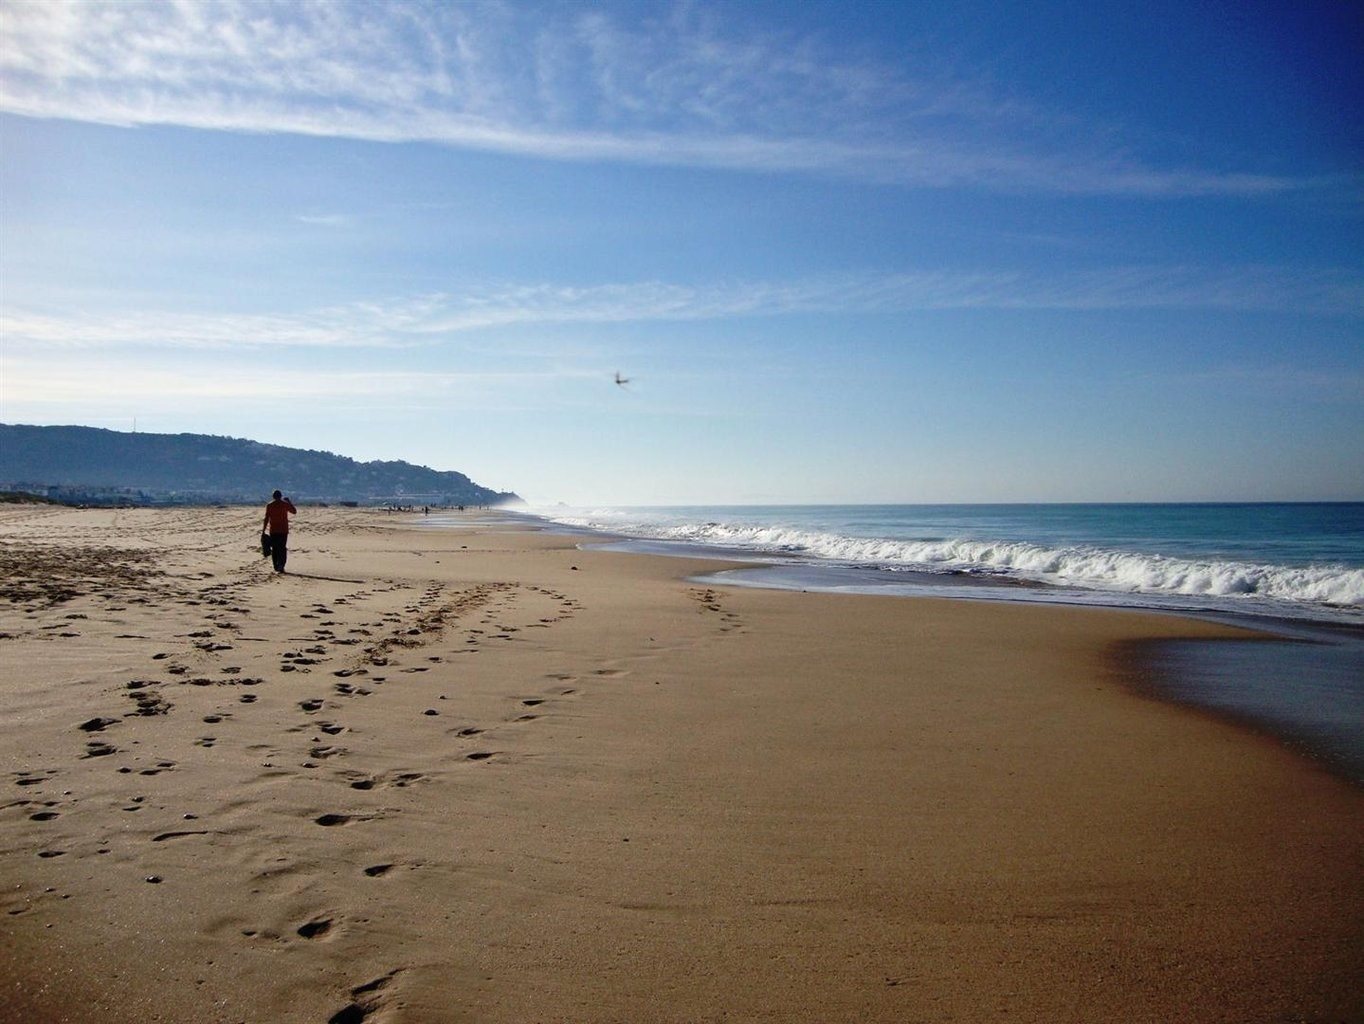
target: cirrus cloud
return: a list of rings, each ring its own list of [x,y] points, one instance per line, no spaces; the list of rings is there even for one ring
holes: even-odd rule
[[[801,314],[909,313],[932,310],[1038,310],[1201,309],[1293,312],[1312,315],[1357,317],[1364,304],[1364,279],[1343,270],[1295,270],[1264,266],[1203,268],[1175,267],[1125,267],[1049,273],[1017,270],[971,271],[913,271],[868,275],[832,275],[794,280],[686,284],[652,281],[577,286],[547,283],[493,285],[478,289],[354,303],[294,313],[260,314],[130,311],[44,312],[6,306],[0,313],[0,332],[11,349],[166,347],[188,349],[255,347],[310,349],[343,348],[398,348],[435,345],[454,337],[528,326],[702,321]]]
[[[1164,167],[1132,158],[1056,114],[955,75],[908,76],[901,68],[846,57],[807,37],[736,30],[694,6],[648,7],[630,20],[593,9],[489,3],[338,4],[223,0],[86,4],[10,1],[0,5],[0,110],[25,116],[82,120],[117,125],[172,125],[205,130],[343,137],[378,142],[422,142],[563,161],[603,161],[772,173],[815,173],[923,187],[969,187],[1008,191],[1159,196],[1264,194],[1312,185],[1313,181],[1232,169]]]

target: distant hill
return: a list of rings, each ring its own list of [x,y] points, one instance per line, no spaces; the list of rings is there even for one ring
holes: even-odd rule
[[[360,462],[328,452],[296,449],[242,439],[196,434],[130,433],[78,426],[0,425],[0,490],[25,491],[79,501],[226,502],[267,500],[272,489],[280,488],[297,501],[353,501],[363,504],[496,504],[519,500],[515,494],[482,487],[460,472],[438,471],[400,461]]]

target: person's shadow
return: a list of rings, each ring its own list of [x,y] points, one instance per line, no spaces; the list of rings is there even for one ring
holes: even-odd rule
[[[290,571],[286,571],[280,575],[313,580],[344,583],[351,584],[365,584],[367,581],[359,579],[353,579],[333,577],[307,573]]]

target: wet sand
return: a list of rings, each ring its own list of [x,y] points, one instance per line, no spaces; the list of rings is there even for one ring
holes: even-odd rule
[[[1230,627],[1126,612],[726,589],[685,580],[717,564],[585,550],[564,537],[488,524],[438,531],[367,510],[299,509],[285,577],[258,554],[258,509],[87,511],[0,507],[0,1018],[29,1021],[1189,1021],[1364,1020],[1364,793],[1264,738],[1142,694],[1117,654],[1152,638],[1237,636]]]

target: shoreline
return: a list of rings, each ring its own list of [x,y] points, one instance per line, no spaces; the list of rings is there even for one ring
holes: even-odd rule
[[[1169,515],[1192,515],[1194,509],[1297,509],[1313,505],[1217,505],[1063,505],[690,507],[552,511],[544,508],[511,513],[563,530],[616,538],[622,550],[721,555],[757,566],[739,573],[735,583],[840,592],[927,596],[968,587],[979,599],[1030,600],[1203,614],[1210,612],[1248,618],[1339,624],[1364,632],[1364,568],[1346,535],[1318,535],[1314,541],[1265,533],[1265,522],[1240,524],[1249,534],[1237,542],[1224,536],[1229,525],[1203,517],[1199,527],[1210,532],[1202,541],[1156,529],[1142,535],[1143,525],[1104,517],[1112,509],[1149,508]],[[1059,526],[1055,512],[1070,509],[1075,520]],[[1268,551],[1246,546],[1260,541]]]
[[[1217,653],[1235,644],[1152,640],[1118,656],[1138,692],[1266,737],[1353,784],[1364,787],[1364,679],[1364,628],[1352,622],[1304,619],[1258,612],[1164,606],[1149,595],[1140,595],[1155,604],[1131,603],[1133,596],[1094,590],[1075,600],[1063,589],[1036,582],[963,578],[953,574],[911,574],[925,579],[919,584],[864,583],[859,570],[819,564],[818,560],[764,558],[761,553],[720,548],[708,553],[704,545],[679,541],[641,540],[608,532],[560,524],[533,514],[511,513],[502,521],[577,539],[600,550],[658,557],[739,559],[739,565],[689,578],[700,585],[746,587],[778,591],[865,595],[886,599],[928,599],[1009,603],[1021,600],[1046,607],[1104,609],[1221,624],[1246,632],[1241,641],[1259,646],[1255,673],[1273,677],[1277,685],[1242,694],[1235,686],[1241,666],[1221,664]],[[1303,686],[1303,678],[1311,674],[1336,677],[1336,686]],[[1299,645],[1340,646],[1340,652],[1306,651]],[[1318,703],[1313,707],[1298,691],[1306,688]]]
[[[1364,788],[1364,682],[1364,639],[1355,634],[1335,642],[1326,630],[1280,630],[1237,639],[1202,641],[1154,641],[1136,644],[1131,673],[1140,692],[1260,736],[1353,785]]]
[[[1129,689],[1118,668],[1124,642],[1243,635],[1225,626],[1129,612],[717,588],[688,579],[723,564],[584,549],[542,531],[479,523],[444,532],[359,511],[302,509],[285,577],[272,577],[252,548],[256,510],[0,513],[7,576],[0,652],[9,717],[0,726],[6,784],[0,890],[7,952],[0,1009],[32,1020],[525,1021],[861,1020],[1192,1021],[1358,1017],[1364,1006],[1353,972],[1364,949],[1364,793],[1261,737]]]

